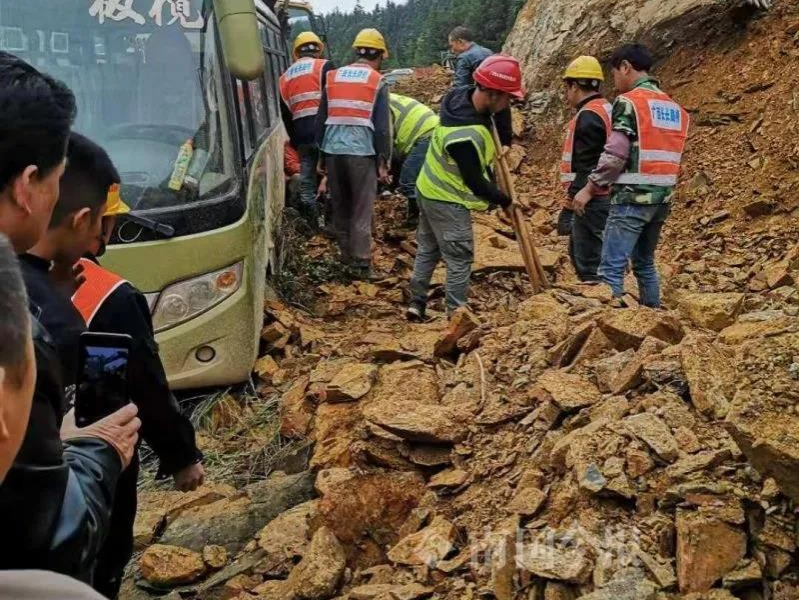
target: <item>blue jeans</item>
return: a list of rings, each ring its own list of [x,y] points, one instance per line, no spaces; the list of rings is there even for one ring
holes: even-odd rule
[[[301,205],[308,207],[315,207],[318,185],[317,164],[319,156],[318,150],[315,146],[309,145],[301,145],[298,149],[298,153],[300,157],[300,197]]]
[[[418,217],[419,213],[416,196],[416,182],[423,167],[430,143],[430,137],[428,136],[417,141],[405,159],[400,173],[399,182],[400,191],[408,200],[408,217]]]
[[[624,296],[624,277],[627,266],[630,260],[639,286],[641,305],[660,308],[660,283],[655,264],[655,253],[663,226],[670,213],[670,204],[649,205],[629,204],[611,205],[605,231],[601,262],[598,273],[602,280],[611,286],[615,297]]]

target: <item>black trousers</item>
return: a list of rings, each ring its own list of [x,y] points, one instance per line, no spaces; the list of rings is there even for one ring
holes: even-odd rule
[[[130,466],[123,472],[119,479],[116,491],[112,510],[109,533],[99,555],[95,568],[93,585],[96,591],[111,600],[118,597],[125,569],[133,554],[133,530],[137,509],[137,487],[139,471],[139,460],[137,454]]]
[[[579,279],[584,282],[602,281],[597,272],[601,261],[603,241],[603,236],[610,208],[610,201],[608,197],[593,198],[586,206],[585,214],[580,216],[574,213],[569,248],[571,260]]]

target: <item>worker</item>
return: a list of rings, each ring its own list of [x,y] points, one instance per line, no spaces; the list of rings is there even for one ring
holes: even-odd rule
[[[390,114],[389,90],[380,73],[381,64],[389,57],[388,48],[382,34],[375,29],[364,29],[356,37],[353,46],[357,61],[348,66],[332,71],[328,75],[317,120],[318,142],[324,159],[319,162],[319,174],[327,176],[332,202],[332,214],[333,226],[343,262],[355,279],[367,280],[376,278],[371,262],[371,255],[373,206],[377,191],[378,180],[390,184],[389,166],[391,161],[392,141]]]
[[[418,247],[411,283],[411,302],[406,314],[409,321],[424,321],[429,284],[439,260],[443,258],[446,266],[446,307],[449,315],[458,308],[467,304],[468,291],[474,252],[473,232],[470,211],[484,211],[496,206],[509,207],[512,200],[493,183],[490,171],[497,153],[492,134],[492,116],[508,108],[511,98],[523,98],[520,64],[513,57],[497,55],[486,59],[474,73],[476,87],[452,88],[442,100],[440,115],[441,124],[434,131],[424,166],[417,182],[420,219],[417,234]]]
[[[473,33],[466,26],[458,26],[451,31],[448,37],[448,41],[451,52],[457,56],[453,83],[453,87],[469,86],[474,85],[473,75],[478,66],[488,57],[494,54],[492,51],[475,43]]]
[[[318,227],[318,209],[316,204],[318,148],[316,142],[315,124],[327,75],[334,68],[331,62],[321,58],[324,48],[322,40],[313,32],[302,32],[294,40],[294,56],[296,60],[280,78],[279,83],[281,98],[281,114],[292,145],[300,155],[301,172],[300,177],[300,212],[314,230]]]
[[[400,190],[407,200],[406,225],[415,229],[418,224],[419,211],[416,199],[416,182],[423,166],[429,146],[432,133],[439,123],[439,119],[433,110],[417,100],[391,92],[390,99],[394,137],[394,148],[395,158],[402,161],[399,179]]]
[[[641,305],[660,308],[660,284],[655,262],[655,253],[663,226],[670,213],[689,127],[689,114],[658,87],[658,81],[649,74],[654,61],[648,49],[639,43],[621,46],[610,58],[616,89],[620,93],[612,107],[612,133],[596,168],[589,176],[587,185],[575,196],[573,207],[577,215],[585,215],[588,204],[612,185],[611,206],[605,232],[599,275],[612,289],[616,306],[624,306],[624,272],[630,260],[638,282]]]
[[[597,272],[600,263],[603,241],[603,234],[609,211],[609,189],[602,190],[586,207],[584,214],[572,218],[571,202],[575,195],[586,185],[589,175],[596,167],[611,131],[611,114],[612,106],[599,92],[604,76],[602,68],[597,59],[591,56],[581,56],[570,63],[563,76],[566,103],[577,113],[568,124],[561,165],[561,179],[566,191],[563,213],[572,223],[567,233],[570,237],[569,253],[578,278],[585,282],[600,281]]]
[[[138,407],[142,425],[142,435],[160,460],[157,479],[173,476],[176,489],[186,492],[196,490],[204,480],[202,456],[196,446],[194,429],[187,417],[181,414],[178,404],[170,391],[154,337],[148,301],[133,285],[98,264],[96,257],[103,254],[118,216],[128,213],[129,209],[120,197],[119,174],[105,151],[86,137],[73,133],[69,143],[67,168],[61,183],[61,199],[82,198],[93,205],[103,205],[99,227],[80,251],[89,257],[81,260],[84,281],[73,295],[72,302],[89,331],[130,335],[132,339],[131,358],[128,375],[128,389],[132,400]],[[139,462],[137,452],[128,469],[121,475],[116,488],[109,532],[96,564],[93,581],[95,589],[108,598],[114,598],[118,595],[125,568],[133,553],[133,529],[137,508],[137,490]],[[53,270],[68,270],[74,263],[61,263],[57,257]]]

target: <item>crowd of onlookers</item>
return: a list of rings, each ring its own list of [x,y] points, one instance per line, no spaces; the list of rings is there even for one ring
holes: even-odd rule
[[[71,131],[76,114],[75,96],[67,87],[13,55],[0,52],[0,526],[5,542],[0,550],[0,598],[116,598],[124,569],[132,553],[138,467],[137,447],[141,435],[160,458],[160,477],[173,476],[178,490],[194,490],[203,482],[203,468],[192,428],[170,392],[155,342],[147,303],[135,287],[118,276],[110,292],[98,297],[89,319],[72,301],[82,287],[100,285],[94,277],[115,277],[96,263],[109,240],[117,217],[128,210],[119,194],[120,178],[109,156],[95,143]],[[87,426],[76,426],[72,394],[79,376],[74,362],[79,338],[86,331],[129,335],[132,341],[128,371],[129,404]]]

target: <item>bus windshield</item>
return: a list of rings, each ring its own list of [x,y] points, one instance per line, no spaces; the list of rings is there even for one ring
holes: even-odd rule
[[[124,200],[136,211],[180,208],[215,198],[230,190],[234,182],[230,122],[226,110],[223,84],[209,0],[0,0],[0,48],[18,55],[41,70],[65,82],[76,95],[78,110],[75,130],[98,142],[110,153],[122,177]]]

